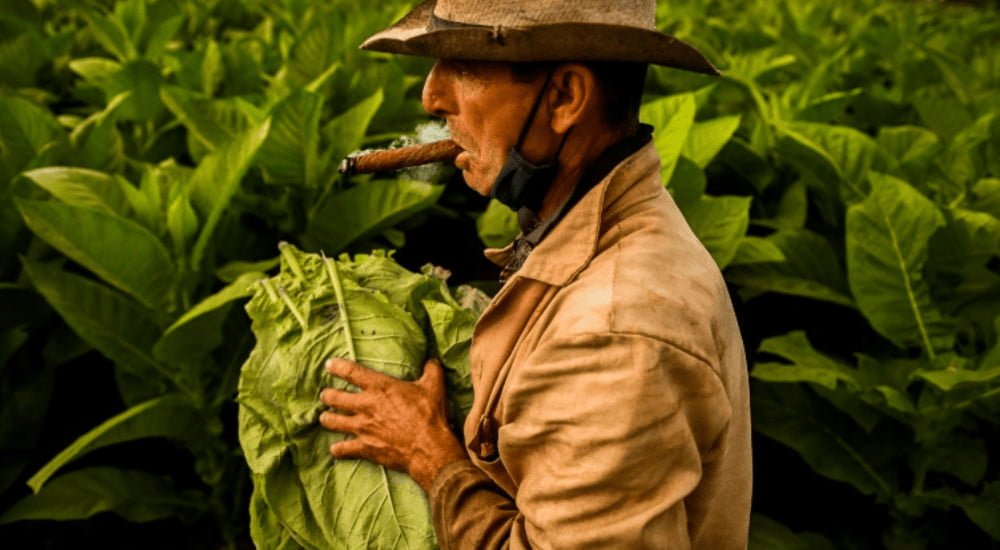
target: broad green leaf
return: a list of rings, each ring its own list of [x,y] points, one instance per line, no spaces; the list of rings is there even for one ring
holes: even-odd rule
[[[943,216],[936,206],[904,182],[888,176],[872,174],[873,188],[870,196],[863,202],[851,206],[847,214],[847,250],[849,283],[859,308],[875,330],[900,347],[921,346],[931,359],[939,350],[950,349],[955,335],[931,300],[929,286],[921,273],[927,260],[927,241],[936,230],[944,224]]]
[[[272,112],[272,120],[270,132],[260,149],[257,160],[269,181],[276,184],[315,187],[317,184],[318,170],[319,122],[324,98],[317,94],[298,89],[277,105]]]
[[[310,220],[305,236],[317,247],[332,254],[337,253],[353,242],[377,233],[402,221],[434,204],[443,191],[445,187],[422,182],[401,180],[378,180],[327,196]]]
[[[491,200],[486,209],[476,220],[477,231],[481,241],[488,247],[497,248],[508,246],[521,231],[517,218],[517,214],[508,207],[495,200]]]
[[[236,281],[198,303],[177,320],[166,330],[153,349],[155,357],[164,361],[179,363],[186,361],[192,361],[210,352],[223,343],[222,324],[233,302],[252,295],[252,286],[266,276],[262,273],[249,272],[241,275]]]
[[[940,149],[940,141],[934,133],[924,128],[913,126],[901,126],[899,127],[884,127],[880,129],[877,138],[877,143],[884,151],[901,164],[918,163],[929,160],[933,154]]]
[[[870,169],[884,168],[886,160],[874,140],[867,135],[853,128],[842,126],[800,122],[781,127],[780,131],[784,138],[779,144],[779,151],[789,155],[788,159],[800,169],[812,174],[823,184],[830,185],[839,183],[841,196],[850,203],[865,198],[867,185],[866,177]],[[796,145],[783,148],[782,143]]]
[[[863,93],[862,88],[841,92],[833,92],[812,100],[798,110],[795,114],[794,119],[800,121],[829,123],[840,116],[854,102],[857,97]]]
[[[225,75],[221,51],[218,44],[215,40],[209,40],[205,48],[200,69],[201,91],[206,97],[213,97]]]
[[[640,118],[643,122],[653,125],[656,129],[653,140],[656,149],[661,159],[661,177],[665,184],[670,181],[679,157],[692,129],[696,109],[694,95],[689,93],[665,97],[643,104],[640,111]]]
[[[154,437],[162,437],[191,442],[205,436],[204,430],[205,418],[203,414],[196,410],[188,399],[179,395],[174,394],[157,398],[132,407],[125,411],[110,418],[77,439],[46,464],[28,480],[28,484],[36,494],[40,492],[48,480],[58,471],[73,461],[97,449],[124,442]]]
[[[952,434],[947,441],[943,442],[921,453],[921,459],[926,461],[927,470],[948,474],[956,477],[970,486],[976,486],[981,482],[987,471],[989,456],[983,440],[958,434]]]
[[[805,382],[814,383],[832,389],[836,389],[839,381],[853,387],[858,386],[855,376],[855,368],[826,356],[813,349],[804,332],[796,331],[785,335],[769,338],[760,345],[759,352],[774,354],[792,362],[790,364],[774,363],[756,363],[751,373],[753,377],[770,382]]]
[[[321,16],[312,18],[296,37],[296,42],[292,47],[283,71],[289,85],[293,87],[304,86],[313,81],[331,66],[339,62],[344,51],[348,46],[345,41],[345,21],[339,12],[327,11]]]
[[[47,167],[28,171],[24,175],[60,201],[68,205],[89,208],[124,217],[128,214],[129,206],[122,190],[123,183],[118,176],[84,168],[64,167]]]
[[[754,405],[752,422],[754,430],[793,449],[820,475],[850,484],[861,493],[888,498],[894,493],[896,483],[883,462],[890,458],[885,446],[889,442],[863,432],[845,418],[824,406],[819,400],[810,397],[803,389],[791,384],[753,384]]]
[[[93,36],[102,47],[121,61],[125,61],[136,56],[137,52],[126,31],[118,20],[113,17],[107,17],[93,10],[85,10],[83,14]]]
[[[828,539],[818,534],[812,533],[797,533],[774,520],[760,514],[755,513],[751,515],[749,537],[748,550],[835,550],[836,546]]]
[[[112,512],[131,522],[147,522],[183,514],[196,514],[205,512],[204,495],[188,492],[182,493],[176,490],[169,478],[134,470],[125,470],[108,467],[94,467],[75,471],[59,477],[48,484],[40,493],[26,497],[9,508],[0,517],[0,524],[29,520],[74,520],[85,519],[102,512]]]
[[[134,222],[105,212],[48,201],[19,200],[17,204],[25,223],[34,233],[64,254],[92,271],[110,284],[130,294],[144,304],[154,309],[170,303],[175,268],[168,251],[156,237]]]
[[[87,167],[111,173],[118,172],[125,160],[124,143],[116,125],[118,120],[118,111],[126,103],[132,92],[123,92],[110,100],[104,110],[95,113],[74,128],[69,138],[76,152],[77,162],[83,167]]]
[[[761,263],[780,262],[785,261],[785,256],[780,247],[772,241],[764,238],[750,236],[746,236],[741,240],[735,255],[729,265],[730,266]]]
[[[796,181],[785,190],[777,204],[774,217],[770,218],[752,220],[751,224],[782,230],[795,230],[802,229],[806,222],[808,211],[808,197],[806,184],[801,181]]]
[[[979,494],[959,494],[949,488],[935,490],[924,493],[919,496],[930,499],[942,501],[950,505],[960,507],[972,522],[985,532],[995,541],[1000,541],[1000,499],[1000,481],[987,482]]]
[[[239,98],[214,99],[202,98],[185,89],[174,86],[164,86],[160,92],[162,101],[178,120],[188,131],[188,144],[191,154],[198,159],[237,138],[242,133],[248,131],[256,122],[251,109]]]
[[[721,269],[725,268],[735,256],[741,242],[745,236],[749,223],[749,210],[752,197],[725,196],[719,197],[704,195],[697,203],[693,203],[684,211],[684,215],[695,234],[712,255]]]
[[[90,83],[97,85],[105,84],[121,71],[122,64],[113,60],[101,57],[88,57],[69,60],[68,67],[74,72]]]
[[[158,66],[149,60],[137,59],[126,62],[121,70],[102,86],[108,101],[124,93],[128,94],[123,103],[118,110],[118,115],[121,119],[139,122],[147,122],[155,120],[163,110],[163,104],[160,98],[160,88],[163,82],[163,77]]]
[[[292,535],[281,523],[269,506],[263,496],[261,484],[255,483],[250,502],[250,531],[253,542],[257,548],[272,550],[299,550],[304,547],[297,543]]]
[[[347,383],[329,376],[320,366],[328,357],[351,357],[365,365],[398,378],[411,379],[418,377],[427,348],[424,334],[408,312],[381,293],[357,285],[355,262],[324,260],[315,254],[303,254],[288,245],[282,248],[282,272],[274,278],[260,283],[247,307],[258,343],[242,370],[239,385],[240,442],[261,496],[283,526],[305,547],[317,548],[343,545],[373,548],[432,548],[435,536],[425,495],[409,477],[366,461],[328,459],[329,445],[346,437],[321,428],[316,420],[323,407],[317,397],[324,385],[347,389]],[[272,522],[254,527],[258,534]]]
[[[1000,219],[1000,179],[994,178],[986,178],[978,181],[972,188],[972,196],[969,200],[969,208],[990,214],[996,218]]]
[[[691,128],[688,137],[683,146],[681,154],[690,159],[702,169],[708,165],[722,149],[739,127],[741,119],[741,115],[732,115],[694,123]]]
[[[190,242],[198,232],[198,217],[186,196],[179,195],[171,202],[167,212],[167,228],[170,235],[176,258],[183,258]]]
[[[455,431],[461,431],[462,422],[471,408],[473,400],[473,390],[470,368],[470,349],[473,332],[478,316],[471,311],[436,300],[424,300],[422,303],[427,312],[433,336],[432,343],[432,352],[438,357],[445,368],[448,399],[452,409],[451,418]]]
[[[960,208],[947,208],[943,210],[946,225],[934,234],[929,244],[929,264],[939,270],[959,274],[984,266],[992,258],[1000,255],[1000,220],[989,214]]]
[[[967,108],[951,98],[928,94],[917,94],[912,98],[912,102],[923,123],[937,134],[941,140],[946,142],[963,129],[971,125],[972,119]]]
[[[239,186],[242,179],[269,132],[270,119],[259,126],[250,130],[222,146],[216,151],[202,160],[192,176],[190,182],[191,199],[201,217],[205,220],[191,254],[191,265],[197,268],[201,264],[203,256],[222,215]]]
[[[683,155],[678,158],[677,163],[671,178],[667,183],[667,187],[679,208],[683,211],[699,201],[704,194],[707,183],[704,171],[693,161]]]
[[[726,273],[727,280],[738,285],[759,291],[774,292],[822,300],[850,307],[855,307],[844,274],[844,268],[837,259],[838,255],[826,239],[808,230],[780,231],[766,238],[780,250],[785,258],[783,262],[734,265]]]
[[[374,94],[335,117],[323,126],[322,134],[329,148],[324,155],[323,165],[336,165],[349,154],[359,149],[363,138],[373,118],[383,103],[384,95],[380,88]]]
[[[216,276],[222,281],[228,283],[233,283],[243,275],[247,273],[265,273],[279,266],[280,261],[279,257],[254,262],[234,261],[226,264],[216,270]]]
[[[913,373],[913,377],[925,380],[943,391],[949,391],[960,385],[977,384],[986,385],[1000,379],[1000,364],[979,370],[952,368],[941,370],[920,370]]]
[[[46,154],[50,152],[65,139],[65,134],[49,112],[28,101],[18,98],[0,97],[0,192],[5,191],[12,178],[21,171],[35,167],[50,164]]]
[[[23,263],[25,272],[35,287],[52,307],[78,335],[111,360],[163,387],[167,374],[163,369],[149,354],[160,331],[155,323],[142,308],[124,296],[105,286],[83,277],[66,272],[54,266],[25,259]]]

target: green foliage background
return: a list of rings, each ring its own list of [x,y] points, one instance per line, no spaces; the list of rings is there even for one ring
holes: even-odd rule
[[[477,199],[449,172],[343,180],[334,167],[349,151],[386,144],[426,120],[418,99],[430,61],[358,52],[362,39],[406,13],[410,1],[202,0],[120,1],[0,0],[0,429],[0,533],[58,545],[131,540],[144,546],[246,544],[251,485],[235,436],[235,391],[239,368],[253,344],[243,306],[248,278],[274,268],[280,239],[329,254],[395,247],[412,269],[431,259],[455,271],[456,282],[492,278],[469,234],[500,245],[517,229],[503,209]],[[731,283],[751,363],[755,457],[754,548],[882,548],[998,547],[1000,539],[1000,178],[1000,19],[996,9],[921,2],[769,0],[661,1],[660,27],[699,46],[725,73],[718,79],[653,67],[641,118],[653,124],[667,186]]]

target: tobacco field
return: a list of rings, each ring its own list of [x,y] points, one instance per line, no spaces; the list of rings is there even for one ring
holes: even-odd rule
[[[333,0],[0,0],[0,539],[17,547],[250,548],[251,476],[238,437],[236,392],[241,370],[255,344],[247,311],[248,283],[278,272],[278,242],[329,255],[393,252],[393,258],[414,273],[429,262],[451,272],[448,282],[495,293],[497,270],[482,257],[482,247],[504,245],[518,233],[512,213],[474,193],[447,167],[390,175],[342,177],[335,169],[345,155],[432,129],[418,99],[431,60],[361,52],[356,45],[407,12],[417,2]],[[665,184],[729,282],[750,363],[754,458],[753,550],[1000,548],[1000,12],[990,5],[925,1],[679,0],[658,3],[659,27],[699,47],[724,72],[720,79],[653,67],[640,118],[653,125]]]

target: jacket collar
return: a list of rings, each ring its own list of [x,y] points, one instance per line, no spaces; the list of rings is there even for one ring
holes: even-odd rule
[[[588,264],[595,254],[601,229],[603,215],[608,205],[613,203],[629,192],[639,182],[649,179],[659,184],[659,178],[651,177],[659,173],[660,161],[653,145],[649,142],[616,166],[595,186],[587,192],[532,251],[523,265],[511,278],[524,277],[555,286],[563,286],[569,282]],[[483,252],[489,260],[500,266],[506,265],[511,257],[514,243],[503,248],[487,249]]]

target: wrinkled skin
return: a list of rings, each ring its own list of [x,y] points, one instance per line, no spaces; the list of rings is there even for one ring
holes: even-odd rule
[[[436,359],[427,360],[422,377],[414,382],[403,382],[345,359],[330,359],[326,365],[328,372],[358,387],[361,391],[357,393],[328,388],[321,392],[321,402],[331,409],[320,416],[320,424],[329,430],[353,434],[355,438],[339,442],[331,446],[330,453],[334,458],[363,458],[393,469],[407,473],[427,492],[439,472],[450,463],[465,458],[464,450],[449,428],[447,418],[444,370]]]
[[[406,472],[427,492],[442,469],[452,462],[466,459],[464,448],[448,428],[443,373],[436,360],[427,361],[422,378],[414,382],[400,381],[345,359],[330,359],[327,369],[335,376],[360,387],[360,393],[349,393],[330,388],[323,390],[321,400],[330,410],[321,415],[320,424],[330,430],[350,434],[356,437],[334,444],[329,451],[336,458],[363,458],[396,470]],[[423,107],[432,115],[444,119],[457,143],[465,150],[455,161],[468,185],[482,195],[488,195],[509,151],[514,144],[543,85],[544,74],[531,81],[517,81],[508,63],[439,60],[428,75],[423,92]],[[538,215],[545,217],[569,194],[585,166],[624,135],[604,123],[600,94],[593,73],[582,64],[566,63],[557,66],[520,152],[532,163],[551,162],[565,133],[573,129],[559,158],[559,171]]]

